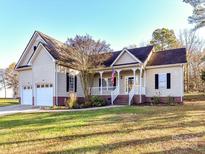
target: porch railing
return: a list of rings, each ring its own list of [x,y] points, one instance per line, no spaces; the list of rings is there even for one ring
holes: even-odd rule
[[[114,89],[111,93],[111,102],[113,106],[113,104],[115,99],[116,99],[120,92],[119,86],[118,85],[115,89],[115,91]]]
[[[114,89],[115,90],[116,87],[114,86],[110,86],[112,87],[102,87],[102,94],[101,93],[101,87],[91,87],[91,95],[107,95],[111,95],[111,93]]]
[[[140,93],[140,87],[138,84],[137,86],[133,86],[130,92],[129,93],[129,105],[131,105],[131,102],[134,96],[135,95],[139,95]],[[145,95],[145,87],[141,87],[141,95]]]
[[[129,105],[131,105],[131,102],[134,95],[136,94],[137,89],[136,85],[135,87],[134,85],[129,93]]]

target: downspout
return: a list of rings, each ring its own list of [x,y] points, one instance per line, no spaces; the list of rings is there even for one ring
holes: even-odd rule
[[[57,90],[57,80],[58,82],[57,77],[57,63],[55,63],[55,105],[58,105],[58,101]]]

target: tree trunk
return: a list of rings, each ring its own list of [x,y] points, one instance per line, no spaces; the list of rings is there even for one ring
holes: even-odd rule
[[[3,97],[7,98],[7,93],[6,84],[4,79],[3,77],[3,82],[4,90],[4,94],[5,96]]]

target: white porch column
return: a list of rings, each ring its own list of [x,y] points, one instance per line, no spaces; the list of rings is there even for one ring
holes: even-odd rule
[[[144,79],[143,77],[144,81],[144,91],[145,93],[144,94],[146,95],[146,78],[147,80],[146,74],[146,70],[144,70]]]
[[[134,88],[136,88],[136,68],[131,69],[133,70],[134,83]]]
[[[139,93],[140,97],[140,104],[142,101],[142,65],[140,68],[140,85],[139,83],[140,89]]]
[[[100,95],[102,95],[102,90],[103,86],[102,88],[103,75],[103,71],[98,72],[100,73],[100,82],[101,80],[100,89]]]
[[[118,75],[118,87],[120,93],[120,71],[122,70],[116,70]]]

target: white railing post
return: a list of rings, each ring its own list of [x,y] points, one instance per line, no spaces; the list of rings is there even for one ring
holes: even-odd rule
[[[146,71],[144,69],[143,81],[144,79],[144,87],[143,85],[144,89],[144,93],[142,94],[146,95],[146,78],[147,80],[146,75]]]
[[[100,95],[102,95],[102,87],[103,75],[103,71],[98,72],[100,73],[100,78],[101,82],[100,87]]]
[[[119,90],[120,93],[120,71],[122,70],[116,70],[118,75],[118,85],[117,83]]]
[[[140,86],[139,84],[140,88],[139,86],[140,91],[139,89],[140,101],[141,104],[142,100],[142,65],[140,68]]]
[[[128,102],[130,106],[131,104],[132,98],[133,98],[136,92],[136,68],[131,69],[133,70],[133,74],[134,80],[133,86],[130,92],[129,93],[129,102]]]
[[[113,105],[115,99],[116,99],[120,92],[120,71],[122,70],[116,70],[118,75],[118,83],[115,89],[115,91],[114,89],[111,93],[111,104]]]

